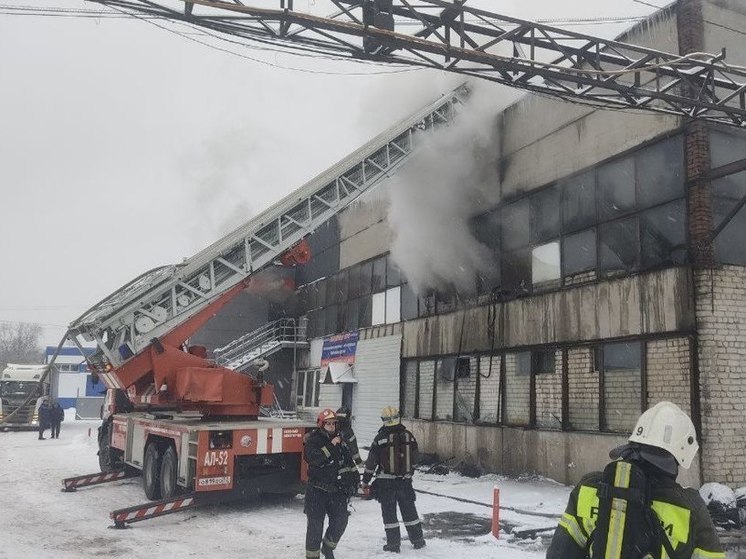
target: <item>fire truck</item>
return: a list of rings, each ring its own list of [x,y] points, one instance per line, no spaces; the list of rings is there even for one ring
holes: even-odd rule
[[[116,291],[71,323],[66,336],[80,347],[94,342],[97,349],[86,357],[89,367],[107,389],[98,436],[100,472],[63,479],[65,492],[140,475],[148,503],[111,512],[116,527],[208,503],[229,501],[260,493],[298,493],[306,478],[306,465],[302,458],[303,436],[315,424],[270,413],[277,405],[272,385],[264,379],[267,352],[280,347],[307,344],[303,320],[273,329],[261,328],[229,344],[211,360],[206,347],[190,345],[188,340],[240,292],[293,288],[286,271],[312,258],[306,236],[396,171],[412,155],[418,134],[450,122],[471,91],[463,85],[385,132],[238,229],[182,263],[151,270]]]
[[[88,364],[108,389],[99,442],[100,473],[63,480],[68,490],[141,473],[146,496],[156,502],[111,513],[117,526],[213,500],[223,500],[255,491],[294,490],[306,476],[301,456],[302,437],[311,424],[261,418],[261,410],[273,402],[273,387],[265,381],[260,367],[248,374],[243,368],[259,355],[248,339],[235,344],[247,350],[232,362],[218,363],[207,359],[205,348],[189,346],[188,339],[230,300],[253,283],[259,273],[273,267],[291,267],[312,258],[304,238],[360,196],[397,171],[411,157],[420,133],[449,123],[470,92],[463,85],[375,139],[245,225],[181,264],[154,269],[140,276],[89,310],[71,324],[68,334],[76,343],[95,342],[98,351],[88,357]],[[415,4],[401,0],[334,0],[339,11],[326,18],[302,12],[289,0],[275,0],[276,8],[215,0],[96,0],[121,12],[183,22],[243,40],[282,45],[289,49],[337,57],[432,68],[459,73],[563,99],[606,108],[632,108],[741,127],[746,126],[746,69],[724,63],[725,52],[671,54],[503,16],[468,6],[463,1],[423,0]]]

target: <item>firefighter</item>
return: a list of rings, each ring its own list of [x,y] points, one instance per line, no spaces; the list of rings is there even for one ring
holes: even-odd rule
[[[336,411],[337,423],[337,429],[344,442],[347,446],[349,450],[353,460],[357,466],[361,466],[363,462],[360,456],[358,445],[355,434],[352,428],[351,423],[352,416],[349,408],[343,406]]]
[[[416,550],[425,546],[421,522],[415,504],[415,494],[412,484],[412,477],[417,458],[418,447],[415,437],[401,423],[401,415],[397,408],[389,406],[382,410],[381,417],[383,424],[375,437],[366,460],[363,478],[363,494],[371,494],[380,503],[387,543],[383,547],[384,551],[399,553],[401,537],[397,512],[397,503],[401,512],[402,521],[408,533],[410,541]],[[369,485],[374,475],[376,481]]]
[[[619,559],[634,557],[689,559],[726,559],[705,504],[695,489],[681,487],[676,481],[679,465],[688,470],[698,449],[695,427],[687,414],[672,402],[660,402],[640,416],[627,443],[611,451],[609,456],[614,460],[606,469],[610,474],[596,472],[586,475],[571,493],[567,507],[554,533],[546,559],[593,559],[600,557]],[[640,487],[635,494],[626,488]]]
[[[308,483],[306,491],[304,512],[307,514],[306,559],[318,559],[322,553],[325,559],[334,559],[334,551],[347,526],[348,518],[348,493],[340,481],[347,470],[355,470],[349,454],[345,455],[342,437],[337,433],[336,414],[332,409],[324,409],[317,416],[317,428],[307,434],[304,440],[304,457],[308,464]],[[327,528],[324,534],[324,522],[327,515],[329,519]]]

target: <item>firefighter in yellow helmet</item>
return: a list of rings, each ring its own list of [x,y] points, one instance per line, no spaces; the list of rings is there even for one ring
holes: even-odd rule
[[[669,559],[726,559],[705,504],[695,489],[683,489],[676,481],[679,467],[689,468],[698,449],[695,427],[687,414],[672,402],[660,402],[643,413],[638,420],[626,444],[611,451],[609,456],[614,460],[603,471],[587,474],[571,493],[567,507],[556,529],[546,559],[626,559],[630,558]]]
[[[412,477],[417,459],[418,448],[416,439],[401,423],[401,416],[398,409],[388,405],[381,411],[382,426],[375,437],[366,460],[363,478],[363,492],[367,492],[371,479],[375,476],[371,494],[380,502],[387,543],[383,547],[384,551],[399,553],[401,538],[399,523],[397,516],[397,504],[401,513],[402,521],[408,533],[410,542],[417,550],[425,546],[421,522],[415,504],[415,494],[412,484]]]

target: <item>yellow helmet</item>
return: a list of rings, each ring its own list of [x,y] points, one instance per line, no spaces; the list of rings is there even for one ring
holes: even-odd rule
[[[393,426],[397,425],[401,423],[401,417],[399,409],[392,406],[388,406],[382,409],[381,418],[385,426]]]

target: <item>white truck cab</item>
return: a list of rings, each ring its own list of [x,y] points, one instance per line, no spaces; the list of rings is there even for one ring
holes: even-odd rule
[[[47,365],[8,364],[0,376],[0,429],[38,429],[38,410],[42,397],[47,396],[49,387],[48,381],[41,382]]]

